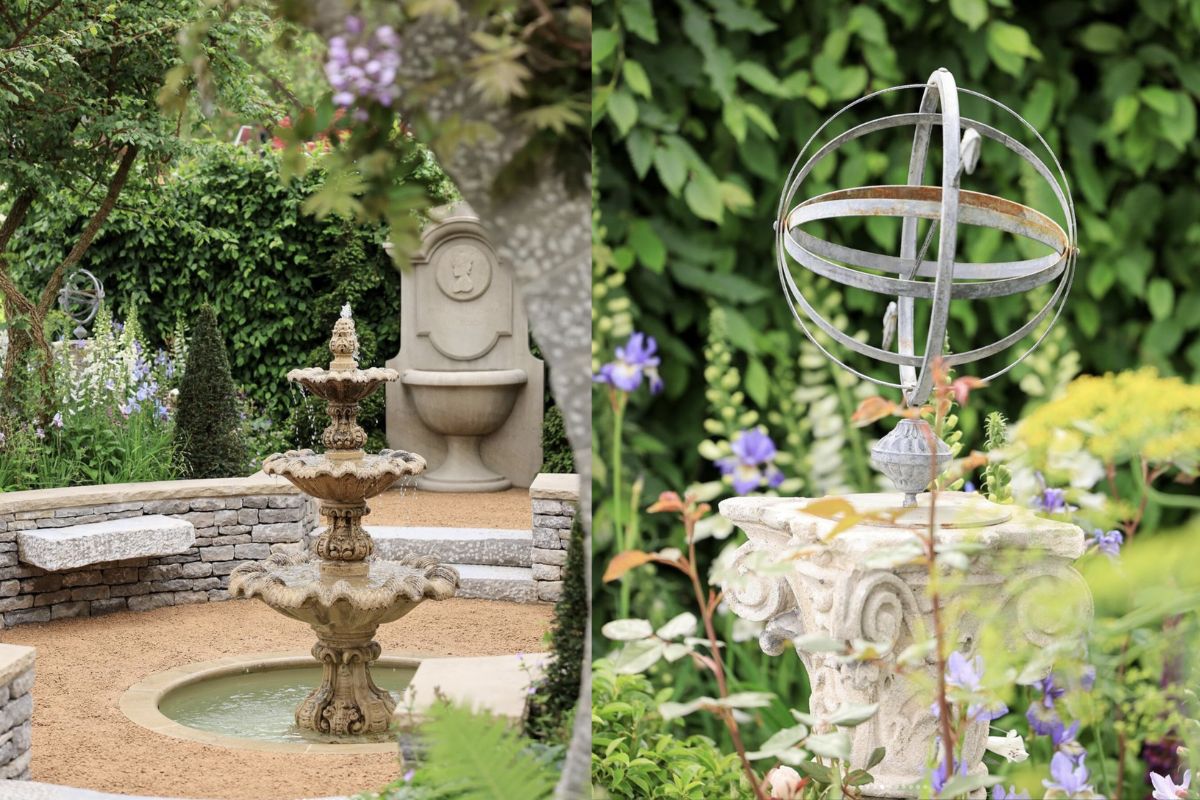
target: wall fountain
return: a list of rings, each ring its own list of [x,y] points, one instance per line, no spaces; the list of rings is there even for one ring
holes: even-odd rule
[[[373,541],[362,525],[362,517],[369,512],[367,501],[403,478],[420,474],[427,466],[422,455],[388,448],[376,454],[365,453],[366,433],[357,423],[358,404],[385,383],[400,377],[395,370],[383,368],[360,369],[357,363],[358,341],[348,303],[335,324],[329,346],[333,358],[328,368],[293,369],[286,377],[326,401],[331,423],[322,434],[325,454],[304,448],[270,456],[263,462],[263,472],[283,477],[320,502],[320,511],[326,526],[316,542],[315,552],[277,553],[265,561],[242,564],[231,575],[229,590],[232,596],[257,597],[276,611],[312,626],[318,640],[311,653],[323,666],[322,681],[296,709],[295,718],[300,729],[337,736],[385,733],[391,722],[395,701],[371,679],[370,664],[382,655],[374,636],[379,625],[401,619],[425,599],[441,600],[454,596],[458,583],[458,572],[429,557],[408,556],[395,561],[372,558]]]

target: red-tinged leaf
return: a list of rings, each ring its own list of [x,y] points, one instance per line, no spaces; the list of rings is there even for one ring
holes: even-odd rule
[[[677,492],[667,491],[660,494],[658,500],[647,509],[649,513],[659,513],[663,512],[680,513],[684,510],[684,503]]]
[[[956,379],[951,383],[950,387],[955,399],[956,403],[961,407],[966,405],[970,392],[977,388],[981,388],[987,385],[986,380],[971,376],[965,376]]]
[[[897,409],[896,404],[880,396],[873,396],[864,399],[851,417],[850,422],[857,427],[862,427],[894,414]]]
[[[609,582],[617,580],[630,570],[637,567],[655,560],[655,555],[638,550],[632,550],[620,553],[612,559],[603,576],[603,582]]]

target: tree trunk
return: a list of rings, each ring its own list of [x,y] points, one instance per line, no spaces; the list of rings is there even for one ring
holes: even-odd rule
[[[15,331],[11,329],[4,372],[11,378],[5,382],[3,399],[6,405],[13,402],[18,383],[14,374],[31,348],[37,348],[40,356],[38,372],[41,383],[39,390],[42,395],[40,409],[49,410],[53,376],[52,368],[53,354],[45,333],[45,320],[59,293],[67,270],[78,264],[112,211],[127,181],[138,152],[138,146],[131,145],[124,148],[116,171],[108,183],[106,194],[67,256],[58,264],[48,280],[36,305],[22,294],[11,278],[2,254],[9,238],[19,225],[32,199],[32,193],[22,194],[14,204],[14,213],[28,196],[11,230],[9,224],[15,215],[11,214],[0,230],[0,289],[8,300],[10,309],[14,309],[28,320],[28,330]]]

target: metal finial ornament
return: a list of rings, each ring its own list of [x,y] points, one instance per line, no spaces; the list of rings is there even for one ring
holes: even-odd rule
[[[837,112],[812,135],[791,168],[780,200],[775,227],[777,265],[785,294],[800,327],[826,357],[864,380],[900,390],[906,405],[915,407],[927,401],[933,385],[935,361],[956,368],[1012,349],[1049,319],[1039,338],[985,380],[993,380],[1014,367],[1039,345],[1062,311],[1074,276],[1077,232],[1073,201],[1061,165],[1037,130],[1010,108],[983,94],[958,87],[950,72],[939,68],[926,83],[898,86],[868,94]],[[796,202],[804,181],[816,167],[846,143],[875,132],[910,126],[915,130],[906,184],[839,189]],[[946,338],[951,300],[980,300],[1022,293],[1053,282],[1051,298],[1023,324],[991,343],[957,352]],[[928,487],[935,452],[938,472],[950,457],[949,447],[935,438],[925,422],[905,419],[872,449],[872,462],[905,493],[904,506],[916,505],[916,495]],[[879,347],[857,339],[822,316],[794,279],[792,263],[843,286],[896,297],[885,314]],[[1066,228],[1042,212],[1005,198],[961,188],[962,177],[978,168],[985,140],[998,144],[1027,163],[1044,180],[1060,206]],[[839,218],[889,216],[902,218],[899,256],[870,252],[823,240],[803,230],[810,223]],[[1048,248],[1045,254],[1012,262],[974,263],[957,259],[958,224],[990,228],[1032,240]],[[924,91],[917,111],[871,119],[839,134],[807,156],[817,138],[835,120],[857,105],[885,94],[917,89]],[[982,100],[1017,122],[1046,153],[1053,170],[1025,144],[989,124],[960,116],[959,94]],[[858,355],[898,367],[900,381],[893,383],[864,373],[846,364],[816,337],[816,330]],[[942,160],[940,186],[922,185],[933,127],[941,128]],[[929,320],[923,353],[916,352],[916,300],[929,302]],[[917,235],[919,219],[932,220],[923,242]],[[925,259],[936,234],[937,260]]]
[[[86,326],[93,321],[105,296],[102,284],[94,274],[84,268],[77,268],[65,279],[58,295],[60,309],[77,325],[72,332],[77,339],[87,338]]]

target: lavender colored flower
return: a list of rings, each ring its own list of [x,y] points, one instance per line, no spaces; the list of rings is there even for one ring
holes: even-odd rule
[[[169,409],[164,405],[158,404],[156,408],[156,414],[160,420],[166,421],[169,417]]]
[[[977,492],[977,488],[975,484],[970,481],[966,481],[963,486],[962,491],[965,493],[973,493]]]
[[[42,427],[38,426],[35,430],[35,434],[38,439],[41,440],[45,439],[45,432]]]
[[[412,781],[415,775],[415,770],[409,769],[404,773],[403,777],[403,781],[407,783]]]
[[[719,459],[714,463],[722,474],[731,478],[734,491],[741,496],[764,486],[775,489],[784,479],[783,473],[773,463],[777,453],[776,446],[768,434],[760,428],[742,430],[734,435],[731,441],[732,456]]]
[[[961,652],[955,651],[950,654],[947,663],[947,672],[946,681],[948,686],[960,689],[967,693],[980,693],[984,691],[982,684],[982,676],[984,669],[984,663],[981,655],[969,660]],[[970,705],[967,710],[968,719],[975,722],[990,721],[1008,714],[1008,708],[1004,703],[997,700],[990,702],[977,702]],[[938,703],[933,703],[932,712],[936,718],[939,713]]]
[[[1057,749],[1062,749],[1067,745],[1073,743],[1080,728],[1080,723],[1077,719],[1068,726],[1064,726],[1061,720],[1057,720],[1051,727],[1049,734],[1054,747]]]
[[[1001,785],[997,784],[993,789],[991,795],[991,800],[1030,800],[1030,794],[1023,792],[1018,792],[1014,786],[1010,785],[1007,790]]]
[[[51,421],[51,425],[56,428],[60,429],[63,427],[64,423],[61,411],[56,412]]]
[[[1187,769],[1180,784],[1175,784],[1172,778],[1168,775],[1161,775],[1152,771],[1149,776],[1154,789],[1152,796],[1153,800],[1180,800],[1189,796],[1189,792],[1191,777],[1191,771]]]
[[[940,794],[951,776],[950,770],[943,759],[932,772],[930,776],[930,784],[934,792]],[[965,762],[956,763],[955,772],[960,775],[967,775],[967,766]],[[939,753],[941,753],[943,749],[938,738],[935,744]]]
[[[1048,708],[1053,708],[1056,700],[1067,692],[1065,687],[1060,686],[1055,682],[1054,675],[1051,674],[1033,684],[1042,694],[1042,704]]]
[[[1062,752],[1057,752],[1052,758],[1050,768],[1051,780],[1043,780],[1043,785],[1049,789],[1056,789],[1070,796],[1091,792],[1091,787],[1088,783],[1089,773],[1081,758],[1077,760]]]
[[[1031,703],[1026,713],[1026,718],[1032,731],[1038,735],[1049,736],[1057,727],[1061,728],[1063,724],[1058,714],[1052,706],[1048,707],[1038,701]]]
[[[1096,670],[1094,666],[1090,665],[1086,665],[1083,669],[1080,678],[1080,686],[1086,691],[1091,691],[1094,686],[1096,678]]]
[[[621,391],[633,392],[640,386],[644,378],[648,379],[651,393],[656,394],[662,390],[664,384],[656,371],[661,359],[656,355],[657,344],[654,338],[635,331],[624,345],[616,348],[614,361],[604,364],[593,378],[595,382],[608,384]]]
[[[364,36],[363,20],[355,16],[348,16],[345,22],[345,35],[332,37],[329,42],[325,73],[331,87],[334,91],[333,100],[336,105],[345,108],[372,101],[388,108],[398,99],[398,89],[395,83],[401,61],[399,50],[399,38],[393,28],[385,25],[375,30],[371,36]],[[355,116],[364,109],[358,106],[355,110]]]
[[[1035,475],[1042,491],[1034,498],[1033,507],[1042,513],[1050,514],[1067,513],[1076,509],[1067,503],[1065,490],[1047,486],[1043,473],[1039,472]]]
[[[1095,547],[1097,551],[1103,553],[1111,559],[1119,558],[1124,539],[1123,534],[1117,530],[1112,530],[1105,532],[1098,528],[1093,530],[1089,543],[1089,547]]]

